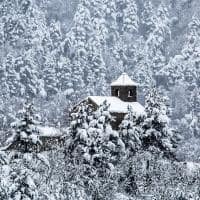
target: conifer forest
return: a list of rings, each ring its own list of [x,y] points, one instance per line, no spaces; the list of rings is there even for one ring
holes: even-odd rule
[[[200,200],[200,0],[0,0],[0,200]]]

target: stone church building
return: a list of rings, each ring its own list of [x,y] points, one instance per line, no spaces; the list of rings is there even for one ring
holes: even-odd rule
[[[97,110],[100,105],[105,101],[110,105],[109,110],[109,111],[114,118],[114,120],[111,125],[113,129],[117,130],[118,128],[128,111],[128,106],[132,107],[132,110],[137,113],[140,114],[144,113],[144,107],[138,102],[137,101],[137,90],[138,84],[132,80],[131,79],[126,73],[123,73],[118,79],[111,83],[111,96],[91,96],[87,97],[85,101],[87,101],[89,105],[90,104],[94,111]]]

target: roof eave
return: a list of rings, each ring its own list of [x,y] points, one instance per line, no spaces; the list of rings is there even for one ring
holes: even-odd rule
[[[139,86],[139,84],[113,84],[115,83],[111,84],[111,86]]]

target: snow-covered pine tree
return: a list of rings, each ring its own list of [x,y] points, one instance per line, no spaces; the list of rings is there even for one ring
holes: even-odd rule
[[[108,47],[112,47],[114,46],[116,41],[117,41],[119,36],[118,32],[117,19],[116,21],[117,15],[117,8],[116,1],[114,0],[106,0],[104,1],[103,12],[105,13],[105,17],[106,29],[108,30],[108,34],[106,36],[106,43]]]
[[[160,71],[166,63],[166,43],[170,40],[171,36],[170,23],[168,10],[164,4],[161,4],[158,8],[156,13],[154,17],[155,28],[153,30],[149,35],[149,36],[146,42],[146,52],[149,57],[149,61],[153,60],[152,61],[150,64],[154,74],[156,75],[156,73]]]
[[[86,103],[82,103],[76,107],[76,110],[73,110],[71,114],[71,119],[69,133],[69,137],[66,142],[65,149],[65,161],[66,165],[65,176],[65,181],[69,183],[70,184],[74,184],[78,187],[80,184],[83,185],[83,188],[85,192],[89,186],[84,184],[84,181],[88,181],[86,183],[91,179],[87,180],[88,176],[92,173],[92,168],[89,161],[90,160],[90,156],[88,150],[89,143],[90,141],[87,129],[88,129],[89,123],[91,116],[92,115],[90,106]]]
[[[186,61],[188,61],[193,65],[192,70],[194,66],[195,71],[195,73],[197,69],[198,71],[198,67],[196,70],[195,65],[199,63],[199,50],[200,42],[199,38],[200,32],[200,22],[199,18],[194,16],[192,19],[191,23],[189,23],[188,28],[188,32],[186,36],[187,40],[186,40],[184,45],[183,48],[182,53]],[[196,78],[196,73],[193,74],[195,75],[194,77]],[[187,68],[190,66],[184,66]]]
[[[175,89],[177,85],[181,85],[182,88],[181,91],[184,89],[184,96],[185,94],[184,102],[185,100],[184,107],[182,104],[180,108],[182,110],[180,116],[180,112],[176,109],[175,108],[174,116],[179,118],[187,113],[188,114],[191,110],[191,96],[193,96],[193,93],[196,87],[199,87],[199,67],[198,69],[199,63],[199,50],[200,42],[199,44],[200,26],[199,19],[195,17],[193,17],[192,21],[189,25],[188,28],[188,32],[186,36],[187,40],[186,40],[181,53],[182,54],[174,56],[169,62],[158,74],[161,75],[161,76],[164,81],[162,81],[164,86],[171,91],[172,89],[172,98],[170,99],[175,99],[178,103],[178,101],[183,102],[182,94],[180,97],[173,94]]]
[[[87,6],[86,2],[82,2],[82,0],[78,6],[76,14],[74,18],[74,25],[72,29],[70,31],[65,41],[65,47],[68,46],[65,49],[66,53],[67,53],[70,60],[70,64],[69,67],[71,68],[72,76],[71,78],[73,86],[73,90],[78,92],[74,95],[79,99],[84,96],[83,95],[84,87],[86,87],[87,73],[88,67],[90,70],[90,66],[88,66],[88,49],[89,39],[90,39],[93,32],[91,18],[90,12]]]
[[[37,67],[35,67],[35,63],[32,61],[34,60],[31,55],[29,55],[30,52],[23,56],[19,56],[15,58],[14,68],[19,75],[21,87],[20,88],[20,94],[18,95],[25,97],[25,96],[34,97],[40,92],[38,91],[42,88],[39,88],[39,75]]]
[[[189,97],[189,100],[188,105],[189,109],[188,110],[189,114],[185,114],[184,119],[183,117],[180,121],[180,126],[185,125],[182,127],[180,127],[182,130],[186,135],[186,137],[189,136],[199,137],[200,135],[200,123],[199,125],[200,119],[200,89],[196,87],[195,87],[193,91],[191,93],[191,97]],[[185,127],[185,131],[184,129]]]
[[[120,73],[127,70],[128,68],[132,63],[130,63],[131,58],[130,58],[135,52],[133,54],[133,50],[136,45],[131,42],[133,39],[135,35],[138,31],[139,26],[139,22],[137,10],[137,5],[135,1],[131,1],[127,0],[126,1],[118,0],[120,1],[115,1],[116,9],[116,17],[115,22],[116,20],[116,26],[114,27],[116,40],[113,46],[110,51],[111,55],[113,56],[117,63],[119,70],[115,73]]]
[[[7,85],[7,80],[6,76],[7,78],[6,66],[2,64],[0,64],[0,75],[1,79],[0,88],[1,88],[0,95],[2,98],[2,99],[6,97],[6,96],[8,97],[9,95],[8,90],[9,92],[8,83]]]
[[[88,136],[87,132],[88,126],[90,120],[91,114],[91,107],[85,102],[83,103],[82,103],[78,106],[77,106],[76,110],[72,111],[71,115],[70,130],[70,140],[67,142],[70,144],[67,144],[67,152],[68,150],[72,157],[73,155],[73,153],[77,151],[80,153],[82,153],[85,145],[86,145]]]
[[[0,161],[3,159],[3,162],[0,162],[0,196],[3,199],[8,200],[12,199],[16,200],[20,199],[21,200],[30,200],[43,199],[47,197],[50,198],[50,193],[47,193],[49,186],[47,183],[49,169],[50,165],[47,158],[44,155],[31,153],[19,153],[13,151],[13,152],[0,153]]]
[[[61,26],[59,22],[58,21],[54,21],[50,23],[48,31],[43,39],[43,41],[42,46],[43,44],[42,60],[43,66],[41,67],[43,76],[44,86],[44,90],[47,94],[46,96],[50,97],[57,94],[59,90],[61,90],[68,80],[64,78],[65,76],[66,68],[69,68],[69,66],[65,66],[70,63],[67,63],[67,59],[64,59],[62,55],[62,42],[61,44],[63,37],[61,31]]]
[[[32,172],[29,170],[25,168],[24,168],[20,170],[15,169],[11,169],[13,170],[10,174],[10,191],[7,191],[8,200],[10,199],[14,199],[31,200],[35,200],[39,198],[38,193],[38,189],[35,182],[32,177]]]
[[[150,16],[151,21],[150,19],[151,28],[148,34],[145,38],[144,37],[145,41],[143,41],[142,48],[138,50],[139,52],[137,53],[136,62],[136,66],[133,75],[143,86],[144,87],[148,87],[146,86],[153,87],[153,85],[155,85],[160,70],[162,70],[166,64],[166,55],[167,57],[166,44],[169,40],[170,42],[171,36],[170,23],[168,10],[164,4],[162,4],[158,7],[156,12],[152,13],[152,16]],[[144,15],[147,15],[146,11],[144,11]],[[149,15],[151,15],[150,12]],[[157,83],[160,84],[160,82]],[[146,23],[148,22],[143,22]]]
[[[168,111],[165,100],[165,98],[160,96],[155,87],[150,92],[146,99],[145,107],[146,115],[147,115],[143,125],[144,132],[142,136],[142,144],[144,149],[147,149],[163,153],[163,155],[168,157],[170,158],[174,158],[174,152],[177,145],[178,138],[178,134],[171,128],[170,127],[169,123],[170,121],[168,115],[167,117]]]
[[[154,84],[156,79],[159,72],[166,64],[166,43],[170,40],[171,36],[170,23],[168,10],[164,4],[161,4],[158,8],[156,12],[155,11],[151,17],[149,17],[153,20],[149,23],[153,22],[152,27],[149,31],[147,38],[145,38],[144,44],[143,44],[141,49],[139,49],[139,53],[137,53],[136,62],[136,66],[134,71],[133,76],[136,77],[139,82],[145,87],[150,86],[148,87],[153,87]]]
[[[108,6],[104,5],[107,3],[104,1],[97,0],[93,0],[89,2],[89,7],[92,19],[92,23],[95,34],[97,38],[98,38],[101,45],[101,49],[102,51],[105,47],[107,40],[109,34],[107,24],[105,19],[106,13],[106,7]]]
[[[108,101],[104,101],[102,105],[99,108],[94,114],[94,119],[96,119],[98,124],[97,123],[97,128],[99,128],[101,130],[102,134],[102,147],[101,147],[104,153],[107,158],[106,165],[115,165],[115,163],[120,162],[121,156],[124,152],[125,151],[125,147],[123,142],[120,137],[119,133],[116,131],[112,130],[111,123],[114,120],[109,111],[109,109],[108,111],[110,105],[106,102]],[[101,159],[104,160],[106,159]]]
[[[136,81],[137,79],[138,83],[140,83],[142,89],[146,89],[149,87],[153,86],[155,83],[155,81],[153,77],[152,65],[151,64],[152,60],[149,58],[145,48],[145,42],[143,38],[140,38],[138,44],[135,48],[136,48],[135,53],[136,53],[135,62],[135,69],[130,71],[130,72]]]
[[[14,96],[20,94],[20,88],[21,88],[19,72],[16,71],[14,65],[15,59],[12,54],[8,54],[4,62],[3,63],[3,68],[5,69],[5,73],[2,75],[6,76],[4,77],[5,85],[6,85],[8,89],[7,93],[9,94],[7,95]]]
[[[143,132],[142,125],[144,118],[145,117],[141,115],[137,115],[137,113],[134,113],[132,107],[130,106],[128,106],[128,113],[124,118],[124,119],[120,125],[120,131],[119,129],[120,136],[125,145],[126,151],[126,155],[127,157],[131,157],[140,149],[142,144],[141,141],[141,137]]]
[[[44,82],[44,88],[47,95],[45,96],[49,97],[56,94],[58,91],[57,85],[59,80],[57,79],[56,68],[56,58],[52,55],[50,51],[48,51],[45,57],[45,61],[42,72],[45,75],[43,76]]]
[[[33,151],[33,145],[40,143],[39,137],[39,130],[36,126],[40,123],[36,120],[38,120],[39,116],[34,114],[34,108],[32,103],[28,103],[26,102],[22,110],[18,113],[16,121],[11,124],[12,128],[13,135],[8,139],[10,149],[8,148],[5,153],[0,152],[0,198],[7,200],[13,199],[18,200],[18,199],[25,200],[35,200],[41,198],[46,198],[48,189],[47,179],[50,165],[47,158],[43,155]],[[43,191],[40,191],[42,188],[43,187]]]
[[[124,16],[123,19],[123,30],[124,32],[132,34],[138,31],[139,25],[138,11],[136,2],[132,0],[126,0],[126,4],[124,9],[123,12]]]
[[[144,2],[144,8],[141,14],[141,23],[142,31],[143,33],[145,38],[147,39],[149,35],[149,33],[150,33],[154,30],[155,26],[153,17],[154,13],[154,8],[151,1],[150,2],[149,0]]]
[[[192,21],[189,25],[188,28],[189,30],[187,35],[187,39],[185,43],[183,48],[182,53],[184,60],[184,69],[183,71],[184,75],[184,79],[187,89],[187,94],[188,104],[190,101],[190,97],[196,87],[199,87],[200,83],[199,84],[200,72],[199,66],[200,64],[200,57],[199,59],[200,51],[200,39],[199,41],[200,33],[200,21],[197,17],[193,17]]]
[[[107,86],[106,79],[106,68],[102,55],[101,49],[101,45],[99,39],[96,37],[92,38],[88,42],[89,46],[88,51],[88,67],[86,70],[85,68],[86,80],[88,95],[105,95],[106,93]]]
[[[200,88],[196,86],[194,89],[192,94],[190,98],[190,109],[193,113],[193,114],[197,116],[199,113],[200,115]]]
[[[91,139],[90,151],[93,155],[91,156],[92,160],[92,167],[93,165],[95,170],[94,172],[96,175],[93,181],[93,186],[95,187],[90,188],[91,194],[93,199],[109,199],[113,197],[113,195],[116,191],[116,187],[118,183],[117,181],[118,177],[117,170],[118,165],[120,164],[124,157],[125,151],[125,146],[119,135],[118,131],[113,131],[111,127],[112,117],[108,110],[109,106],[105,100],[96,112],[94,112],[93,118],[89,124],[88,132]]]
[[[72,75],[70,59],[66,57],[62,56],[60,56],[60,57],[57,64],[56,73],[57,78],[59,81],[58,80],[57,86],[58,90],[59,90],[65,93],[66,95],[66,97],[70,98],[74,91],[73,89],[73,85],[71,77]]]
[[[59,21],[53,21],[50,25],[49,30],[50,38],[53,46],[52,47],[54,51],[57,50],[55,51],[59,51],[59,49],[61,46],[62,37],[61,28],[61,23],[60,25]]]
[[[131,196],[135,194],[137,194],[138,190],[135,177],[136,176],[133,171],[133,166],[134,166],[138,165],[134,162],[134,158],[139,151],[140,151],[142,146],[142,142],[141,138],[143,133],[142,124],[143,126],[144,116],[142,115],[137,115],[139,114],[133,112],[132,106],[128,106],[128,112],[124,119],[120,125],[120,129],[119,131],[120,137],[122,140],[125,146],[125,150],[126,154],[125,155],[126,159],[125,159],[121,169],[123,172],[120,177],[119,182],[120,187],[122,187],[125,192]]]
[[[37,120],[38,117],[34,112],[35,107],[34,109],[33,103],[30,103],[26,102],[22,110],[18,113],[19,117],[16,121],[11,124],[13,131],[13,136],[8,140],[14,144],[16,141],[19,145],[18,147],[20,151],[25,152],[30,152],[34,149],[32,149],[32,145],[42,144],[39,138],[39,131],[37,127],[39,124],[39,122]]]
[[[113,186],[117,184],[116,180],[115,167],[122,157],[121,156],[124,152],[124,145],[117,132],[112,130],[110,123],[112,118],[108,110],[109,105],[105,101],[99,108],[98,110],[93,113],[87,112],[88,106],[86,105],[80,105],[77,113],[72,113],[71,130],[71,134],[66,146],[66,152],[70,161],[69,169],[73,169],[69,171],[71,180],[69,181],[77,182],[83,184],[85,192],[94,199],[105,199],[105,198],[113,195],[112,190],[116,188]],[[109,183],[109,187],[105,182]]]
[[[160,79],[160,85],[162,85],[167,89],[171,90],[171,88],[172,88],[179,83],[179,82],[184,80],[184,72],[183,74],[184,66],[184,60],[183,56],[179,55],[176,55],[176,56],[170,59],[167,65],[166,65],[159,71],[158,76],[161,76],[162,80],[162,82]],[[183,82],[182,83],[183,85]]]
[[[106,124],[109,124],[111,120],[111,117],[108,111],[106,113],[106,109],[108,109],[108,105],[106,103],[101,106],[94,114],[94,116],[93,116],[91,108],[87,103],[81,103],[71,115],[70,132],[70,138],[72,138],[68,141],[69,143],[67,147],[68,149],[71,153],[77,150],[76,148],[78,147],[80,151],[80,145],[84,147],[82,148],[85,149],[85,145],[86,146],[90,144],[87,144],[88,140],[93,135],[89,135],[88,130],[90,125],[90,129],[94,126],[100,130],[101,131],[100,138],[101,139],[107,129],[111,129],[112,128]],[[83,149],[80,153],[84,153]],[[98,123],[98,126],[97,124],[93,123]],[[87,155],[86,158],[88,157]]]

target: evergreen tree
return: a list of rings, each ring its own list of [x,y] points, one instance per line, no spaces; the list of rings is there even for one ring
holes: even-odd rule
[[[20,199],[21,200],[32,200],[41,199],[46,197],[50,198],[49,194],[45,193],[47,189],[48,192],[48,184],[44,184],[47,180],[49,163],[47,158],[40,154],[25,153],[13,152],[8,152],[0,154],[5,162],[0,163],[1,178],[0,181],[0,196],[2,199],[9,200],[13,199],[16,200]],[[40,190],[44,187],[43,191]]]
[[[38,69],[36,68],[34,62],[33,64],[33,59],[29,53],[27,53],[27,55],[23,57],[24,56],[19,56],[16,58],[15,59],[14,68],[19,74],[21,87],[20,88],[20,95],[23,96],[28,96],[32,97],[36,96],[41,88],[39,88],[39,81],[38,77],[39,77],[38,73]]]
[[[120,131],[119,129],[120,136],[125,146],[126,154],[126,158],[122,166],[123,170],[123,174],[121,174],[121,176],[119,180],[119,183],[125,192],[131,196],[132,196],[138,193],[138,187],[136,181],[136,176],[134,173],[134,168],[133,166],[137,164],[134,161],[134,157],[136,157],[136,154],[141,151],[142,144],[142,140],[141,140],[143,132],[142,126],[143,124],[144,116],[140,115],[137,115],[137,114],[133,112],[132,107],[128,106],[128,112],[124,119],[120,125]]]
[[[192,60],[189,60],[193,58],[194,59],[193,61],[195,64],[198,60],[198,56],[199,48],[198,48],[200,44],[199,42],[200,26],[200,21],[197,17],[193,17],[191,23],[189,23],[188,28],[188,33],[186,37],[187,39],[185,43],[182,51],[184,58],[191,61],[192,63]]]
[[[141,141],[141,137],[143,132],[142,128],[143,116],[139,116],[135,113],[133,112],[132,107],[129,106],[128,109],[128,113],[125,117],[120,126],[120,130],[119,131],[122,139],[125,145],[127,157],[132,157],[140,148],[142,144]]]
[[[37,127],[38,123],[38,121],[36,121],[37,116],[35,115],[34,114],[34,108],[32,103],[26,103],[23,108],[22,111],[19,112],[19,118],[15,123],[14,121],[11,125],[13,128],[12,143],[17,142],[19,142],[20,146],[25,149],[21,149],[21,151],[25,152],[29,152],[33,150],[32,149],[31,145],[34,145],[42,142],[39,139],[39,131]]]
[[[154,17],[155,25],[155,29],[150,33],[148,38],[146,42],[146,52],[149,57],[149,61],[153,60],[152,61],[150,64],[153,72],[155,74],[163,68],[163,67],[166,63],[166,57],[165,59],[166,53],[166,44],[170,39],[171,35],[169,19],[169,14],[167,9],[162,3],[158,8],[155,16]]]
[[[174,91],[174,86],[177,87],[177,84],[181,84],[185,91],[184,96],[185,94],[185,106],[181,106],[184,111],[181,115],[182,116],[191,111],[191,95],[192,97],[194,92],[195,94],[195,89],[199,84],[198,79],[199,81],[199,68],[198,70],[199,60],[198,56],[199,42],[198,38],[199,32],[199,21],[197,18],[193,17],[193,21],[189,24],[188,28],[189,30],[187,35],[187,39],[183,47],[181,55],[177,55],[169,61],[168,65],[165,66],[159,73],[162,77],[163,80],[164,78],[164,85],[170,90]],[[182,97],[174,96],[172,98],[182,102]],[[177,110],[175,110],[174,115],[175,117],[178,116],[180,117],[179,113],[177,116]]]
[[[184,72],[183,74],[184,66],[184,58],[182,56],[178,55],[174,56],[176,57],[170,59],[167,65],[163,67],[158,74],[159,75],[162,77],[163,81],[160,84],[165,86],[165,88],[170,89],[176,85],[184,80]]]
[[[44,89],[47,94],[47,97],[49,97],[56,94],[58,91],[57,85],[59,80],[57,79],[56,74],[56,61],[54,55],[53,57],[49,51],[45,59],[46,59],[44,64],[42,72],[44,75]]]
[[[72,146],[69,147],[70,152],[71,151],[74,151],[77,144],[76,145],[76,141],[78,143],[80,142],[81,144],[80,140],[82,140],[87,139],[84,137],[87,137],[86,128],[87,130],[91,111],[90,105],[89,107],[86,103],[81,103],[80,106],[78,106],[77,110],[71,114],[71,119],[70,128],[71,138],[72,138],[74,142],[70,142]]]
[[[171,91],[171,96],[169,97],[171,101],[171,103],[170,105],[173,110],[173,114],[172,112],[174,118],[182,118],[187,112],[188,108],[188,103],[186,98],[183,98],[183,96],[187,96],[187,88],[182,80],[176,83],[176,84]]]
[[[105,19],[106,27],[108,31],[108,34],[106,36],[106,43],[108,47],[112,47],[114,46],[116,41],[118,40],[119,36],[117,22],[117,5],[115,0],[105,0],[104,3],[104,8],[103,12],[105,13]]]
[[[15,169],[11,172],[10,177],[11,185],[11,191],[9,191],[10,195],[10,199],[18,199],[27,200],[38,199],[38,193],[36,185],[33,179],[32,180],[32,175],[30,171],[26,169],[19,170]]]
[[[187,37],[187,39],[183,48],[182,53],[184,60],[184,71],[183,69],[185,83],[186,83],[188,93],[188,97],[191,96],[192,92],[194,91],[195,87],[199,87],[199,76],[200,72],[199,69],[199,65],[200,61],[199,56],[200,50],[199,52],[200,42],[199,38],[200,34],[200,21],[198,18],[194,17],[193,17],[192,21],[189,25],[189,31]]]
[[[73,88],[73,84],[71,78],[72,77],[71,64],[69,58],[62,56],[60,56],[60,59],[58,61],[56,70],[57,80],[59,80],[57,84],[58,91],[59,90],[65,92],[67,97],[70,97],[72,94]]]
[[[105,101],[104,101],[102,105],[99,108],[94,114],[94,121],[96,121],[97,122],[96,127],[100,129],[101,132],[102,146],[103,151],[108,160],[107,160],[106,164],[109,165],[115,165],[115,163],[120,162],[121,156],[124,152],[125,151],[125,147],[123,142],[120,137],[118,132],[112,130],[111,123],[114,119],[113,118],[108,110],[110,105]],[[91,121],[91,124],[93,124],[93,121]]]
[[[70,52],[69,51],[70,56],[69,56],[71,64],[70,67],[73,75],[71,76],[74,91],[78,91],[76,92],[80,94],[74,94],[77,96],[79,95],[81,98],[82,94],[81,93],[86,85],[87,75],[87,71],[90,66],[88,66],[88,49],[89,39],[90,39],[93,32],[92,27],[90,12],[88,8],[86,6],[84,2],[81,2],[78,7],[77,9],[78,9],[74,19],[74,25],[70,32],[66,41],[69,44]]]
[[[3,64],[4,68],[6,72],[4,75],[5,75],[5,83],[8,89],[9,95],[13,96],[14,95],[20,94],[21,93],[20,90],[21,86],[20,81],[19,71],[18,73],[15,69],[14,60],[14,58],[12,54],[8,54],[10,55],[7,55],[5,62]]]
[[[58,21],[56,22],[52,22],[50,25],[49,30],[50,34],[50,38],[52,42],[53,47],[52,45],[52,47],[54,50],[55,52],[56,48],[58,52],[60,46],[61,46],[62,39],[61,26],[59,22]]]
[[[115,189],[114,185],[118,183],[115,181],[116,176],[114,168],[120,161],[122,155],[124,151],[124,145],[120,138],[118,133],[112,130],[110,123],[112,118],[108,110],[109,105],[105,101],[94,114],[90,115],[87,111],[87,105],[83,106],[83,105],[80,106],[77,113],[72,114],[73,119],[71,123],[71,134],[70,138],[67,142],[66,151],[70,160],[70,166],[71,172],[70,181],[77,181],[84,185],[84,189],[86,193],[94,199],[104,199],[108,197],[114,195],[108,190]],[[109,183],[109,187],[105,182]]]
[[[168,10],[164,4],[161,4],[151,17],[153,24],[151,30],[142,45],[142,47],[137,55],[136,60],[136,66],[133,74],[134,78],[135,76],[144,87],[148,86],[153,87],[156,83],[159,72],[165,67],[167,60],[166,61],[167,56],[167,52],[166,45],[169,40],[170,42],[171,36],[170,23]],[[158,84],[160,84],[160,80],[159,78]]]
[[[96,38],[89,40],[88,62],[88,68],[85,69],[86,73],[86,82],[88,90],[88,95],[105,95],[106,93],[107,86],[106,81],[106,68],[101,52],[101,48],[100,41]]]
[[[89,2],[89,7],[92,19],[92,24],[94,31],[95,36],[97,37],[101,45],[101,48],[102,50],[105,49],[106,42],[109,34],[108,29],[109,28],[105,18],[106,18],[106,12],[107,6],[105,5],[106,3],[105,1],[95,0]]]
[[[130,0],[126,0],[126,4],[124,10],[123,9],[124,14],[123,23],[123,31],[128,32],[126,33],[131,33],[131,34],[138,31],[139,25],[139,21],[137,13],[137,6],[135,1]]]
[[[148,38],[149,34],[150,33],[154,30],[155,26],[154,17],[153,19],[154,13],[154,9],[151,1],[145,1],[144,4],[144,8],[142,12],[141,17],[142,29],[144,33],[144,37],[147,38]]]
[[[147,97],[145,107],[146,114],[147,116],[145,120],[144,119],[144,123],[143,127],[144,131],[142,138],[143,147],[146,149],[154,150],[154,147],[156,151],[164,153],[164,156],[172,157],[172,159],[174,155],[174,151],[177,145],[177,143],[178,135],[175,135],[175,131],[171,128],[169,126],[169,119],[167,115],[169,113],[165,104],[165,99],[159,95],[155,88],[153,88]]]
[[[6,96],[8,96],[8,92],[9,90],[6,78],[7,76],[6,68],[5,65],[1,64],[0,67],[0,73],[1,81],[0,86],[1,90],[0,95],[2,98]]]
[[[148,55],[146,52],[145,46],[145,42],[143,38],[140,38],[138,44],[137,46],[136,44],[136,50],[135,65],[136,65],[134,70],[131,70],[130,68],[130,72],[136,81],[137,80],[141,85],[142,89],[144,88],[145,89],[154,85],[155,83],[155,81],[153,77],[152,62],[148,56]]]
[[[196,86],[194,89],[190,99],[190,109],[193,113],[194,115],[198,115],[200,112],[200,89]]]

